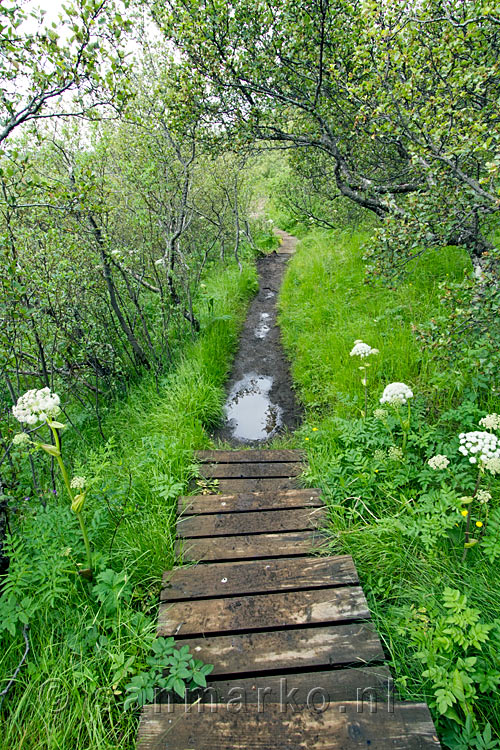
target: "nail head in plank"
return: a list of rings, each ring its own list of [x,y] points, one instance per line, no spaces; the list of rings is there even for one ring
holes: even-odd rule
[[[178,504],[178,511],[184,515],[191,515],[203,513],[220,513],[275,510],[282,508],[319,507],[325,505],[317,489],[305,489],[303,490],[286,490],[275,492],[270,492],[211,495],[180,496]]]
[[[139,730],[137,750],[185,750],[190,747],[199,750],[268,750],[272,748],[286,748],[290,750],[358,750],[362,747],[378,750],[438,750],[440,746],[427,705],[407,702],[390,704],[390,710],[383,707],[375,713],[366,710],[360,713],[357,701],[332,702],[325,712],[306,710],[300,712],[284,711],[281,704],[265,704],[264,710],[258,704],[250,704],[239,711],[234,711],[234,704],[217,704],[187,713],[182,705],[177,707],[177,712],[171,713],[162,705],[148,706],[143,709]]]
[[[257,560],[245,562],[230,562],[199,566],[194,570],[192,566],[165,572],[163,581],[165,587],[161,593],[161,601],[216,597],[284,590],[295,590],[357,584],[359,581],[352,557],[348,555],[331,557],[299,557]]]
[[[214,450],[196,451],[195,455],[195,459],[202,462],[233,463],[238,463],[245,462],[252,463],[256,462],[260,463],[265,462],[289,462],[302,461],[304,453],[298,450],[253,450],[232,451]]]
[[[304,669],[316,667],[331,667],[353,664],[366,665],[371,662],[384,660],[384,652],[378,636],[371,626],[363,623],[352,623],[333,626],[241,634],[223,635],[214,637],[189,639],[190,650],[196,658],[215,666],[211,676],[244,674],[291,669]]]
[[[257,534],[263,532],[295,531],[316,528],[324,522],[326,514],[325,507],[313,509],[284,509],[263,513],[259,511],[254,512],[227,514],[212,514],[193,516],[182,516],[177,523],[177,529],[178,535],[187,538],[217,536],[229,536],[241,534]]]
[[[309,554],[321,548],[326,540],[317,530],[311,531],[290,532],[279,534],[265,534],[208,538],[203,538],[184,540],[176,545],[176,553],[186,561],[205,561],[268,558]]]
[[[253,629],[286,627],[288,626],[339,622],[354,619],[369,619],[370,613],[362,589],[358,586],[341,588],[332,588],[310,591],[287,592],[203,600],[184,601],[173,604],[167,603],[160,604],[158,623],[158,636],[172,636],[244,631]]]

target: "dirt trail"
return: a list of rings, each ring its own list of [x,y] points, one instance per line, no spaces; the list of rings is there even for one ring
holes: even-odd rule
[[[281,344],[279,328],[276,324],[277,313],[276,304],[278,294],[289,257],[294,251],[298,239],[280,230],[275,230],[282,240],[279,250],[258,260],[259,291],[250,306],[241,336],[239,350],[235,359],[231,376],[227,386],[228,397],[225,405],[226,419],[222,426],[214,432],[213,437],[236,444],[246,443],[257,444],[269,439],[281,432],[295,429],[301,421],[301,412],[295,399],[288,363]]]

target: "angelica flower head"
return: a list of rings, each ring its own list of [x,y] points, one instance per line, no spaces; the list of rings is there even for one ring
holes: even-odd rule
[[[73,477],[70,483],[70,488],[82,491],[85,487],[86,483],[86,478],[81,476],[77,476]]]
[[[60,412],[60,397],[55,393],[51,393],[50,389],[47,387],[39,390],[33,389],[28,391],[18,399],[17,404],[13,406],[12,411],[15,418],[21,423],[25,423],[30,425],[34,425],[40,422],[46,422],[56,417]]]
[[[498,459],[500,462],[500,443],[496,435],[485,431],[472,431],[467,433],[462,433],[459,435],[460,445],[458,450],[463,455],[469,457],[469,463],[474,464],[478,463],[487,469],[487,463],[492,459]]]
[[[428,464],[432,469],[437,470],[441,470],[446,469],[450,462],[447,456],[442,454],[438,454],[428,459]]]
[[[396,446],[390,446],[388,450],[388,456],[389,460],[396,461],[402,461],[404,455],[402,449]]]
[[[489,502],[490,501],[492,496],[490,492],[486,490],[479,490],[477,493],[476,497],[477,501],[481,504],[485,504]]]
[[[20,432],[20,433],[15,434],[12,440],[13,444],[20,447],[24,446],[31,442],[30,438],[28,434],[24,432]]]
[[[380,408],[378,408],[374,410],[373,415],[376,419],[380,420],[384,420],[388,415],[388,414],[387,410]]]
[[[488,430],[500,430],[500,414],[492,413],[487,415],[481,419],[480,418],[479,424]]]
[[[406,404],[409,399],[413,398],[413,391],[404,383],[395,382],[390,384],[385,388],[380,401],[381,404],[388,403],[393,406],[398,406]]]
[[[349,356],[358,356],[361,358],[367,357],[372,354],[378,354],[379,350],[371,347],[367,344],[360,340],[355,340],[353,349],[352,349]]]
[[[500,457],[493,457],[485,460],[484,463],[484,468],[492,474],[495,475],[500,474]]]

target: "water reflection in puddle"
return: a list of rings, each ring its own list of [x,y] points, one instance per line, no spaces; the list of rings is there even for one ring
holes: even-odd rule
[[[258,325],[254,328],[254,333],[256,337],[262,339],[266,337],[270,330],[270,327],[267,322],[270,317],[269,313],[264,312],[260,314],[260,319]]]
[[[241,440],[261,440],[270,439],[282,422],[282,411],[281,407],[271,402],[269,394],[273,384],[273,378],[260,375],[253,373],[249,373],[236,383],[229,394],[225,408],[229,427],[234,438]]]

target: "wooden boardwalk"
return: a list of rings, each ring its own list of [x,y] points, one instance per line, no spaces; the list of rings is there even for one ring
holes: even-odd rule
[[[424,750],[440,747],[427,705],[394,700],[391,677],[380,640],[371,623],[369,610],[351,556],[314,556],[324,542],[320,530],[328,518],[318,490],[298,489],[296,478],[303,469],[298,451],[247,450],[243,451],[204,451],[197,454],[203,477],[218,479],[218,494],[179,498],[179,549],[184,561],[201,562],[165,573],[159,615],[158,636],[175,636],[180,645],[188,644],[195,657],[214,665],[207,690],[191,695],[188,706],[163,702],[144,708],[139,731],[138,750],[353,750],[358,747],[373,750]]]

